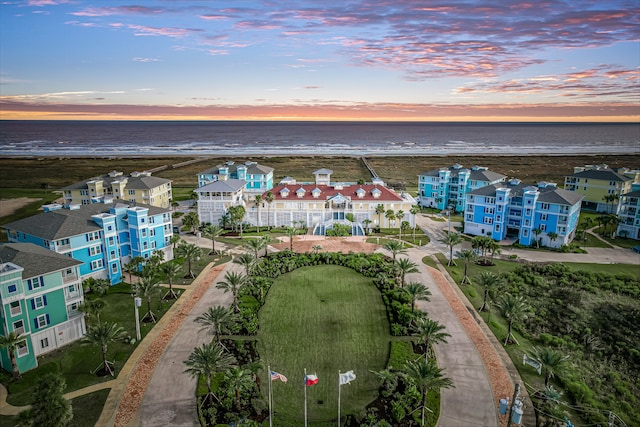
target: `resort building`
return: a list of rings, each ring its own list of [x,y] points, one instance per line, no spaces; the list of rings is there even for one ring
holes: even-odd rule
[[[538,241],[542,245],[556,248],[569,243],[574,239],[579,217],[582,194],[557,188],[555,184],[542,182],[536,186],[521,183],[517,178],[508,182],[489,185],[469,192],[466,196],[466,206],[464,214],[464,233],[476,236],[487,236],[498,242],[509,237],[516,238],[521,245],[531,245]]]
[[[77,309],[84,300],[79,269],[81,262],[29,243],[9,243],[0,245],[0,334],[6,336],[12,332],[23,339],[18,344],[15,353],[17,365],[20,372],[25,372],[38,366],[37,357],[83,337],[85,333],[84,315]],[[7,349],[0,349],[0,365],[7,371],[12,372],[11,360]]]
[[[112,284],[121,283],[123,275],[123,266],[133,257],[149,258],[155,251],[163,252],[165,261],[173,259],[172,245],[169,243],[172,236],[172,219],[170,209],[162,208],[103,197],[88,205],[71,204],[66,207],[58,204],[43,206],[46,212],[4,225],[10,242],[30,243],[73,258],[81,262],[79,273],[82,280],[91,277],[109,279]]]
[[[565,177],[564,189],[576,192],[584,196],[582,207],[591,211],[609,213],[615,213],[617,209],[617,204],[621,196],[632,191],[631,186],[634,183],[640,183],[640,171],[623,168],[616,170],[611,169],[606,165],[587,165],[583,167],[574,167],[574,174]]]
[[[105,175],[88,179],[63,188],[64,204],[91,204],[106,196],[126,200],[131,203],[148,205],[163,208],[169,208],[172,198],[172,191],[171,180],[151,176],[151,172],[134,172],[127,177],[121,172],[113,171]]]
[[[337,223],[349,226],[353,235],[363,235],[366,228],[379,227],[388,228],[399,227],[402,221],[408,221],[412,227],[415,223],[415,216],[409,212],[416,203],[415,199],[406,193],[399,194],[385,186],[381,180],[376,180],[372,183],[363,184],[332,182],[330,178],[333,171],[328,169],[321,169],[314,172],[316,182],[306,183],[298,183],[289,177],[270,190],[274,201],[267,203],[267,193],[263,194],[261,204],[250,203],[246,208],[245,221],[255,226],[303,226],[312,229],[313,234],[323,235]]]
[[[431,170],[418,175],[418,201],[420,206],[434,208],[442,210],[450,208],[457,212],[463,212],[465,208],[466,193],[490,185],[505,181],[507,177],[504,175],[490,171],[485,167],[475,166],[470,169],[464,168],[462,165],[456,164],[451,167]]]
[[[640,184],[635,184],[632,186],[633,191],[622,195],[620,198],[617,212],[618,218],[618,226],[616,234],[621,237],[629,238],[633,239],[640,240]]]
[[[236,206],[245,206],[244,195],[244,190],[247,184],[246,181],[234,179],[226,179],[224,180],[217,180],[196,189],[197,197],[197,210],[200,223],[209,223],[215,225],[219,225],[220,221],[227,213],[229,207]]]
[[[248,161],[242,164],[237,164],[231,160],[223,164],[217,165],[198,174],[198,187],[202,187],[213,182],[224,180],[233,179],[246,182],[246,184],[242,195],[248,200],[273,188],[274,183],[273,176],[274,169],[251,161]]]

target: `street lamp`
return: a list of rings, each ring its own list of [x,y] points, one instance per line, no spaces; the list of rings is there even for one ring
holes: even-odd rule
[[[139,297],[134,297],[134,307],[136,326],[136,340],[139,341],[141,340],[140,325],[139,314],[138,309],[142,304],[142,299]]]

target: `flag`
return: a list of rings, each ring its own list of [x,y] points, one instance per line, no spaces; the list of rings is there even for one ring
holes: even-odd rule
[[[314,385],[318,383],[318,378],[316,375],[310,374],[305,376],[305,384],[306,386],[310,386]]]
[[[342,385],[347,384],[356,379],[356,374],[351,370],[344,373],[340,373],[339,376],[339,384]]]
[[[287,378],[283,375],[274,371],[272,371],[270,373],[271,375],[271,379],[272,381],[279,380],[283,382],[283,383],[287,383]]]

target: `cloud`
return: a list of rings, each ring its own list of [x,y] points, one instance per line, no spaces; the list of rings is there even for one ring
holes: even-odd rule
[[[159,62],[160,60],[156,58],[139,57],[135,57],[131,60],[134,62],[140,62],[144,63],[155,62]]]
[[[178,38],[185,37],[194,34],[202,32],[204,30],[198,29],[179,28],[173,27],[155,27],[139,25],[129,25],[128,28],[135,30],[134,35],[139,36],[164,36]]]
[[[143,6],[122,6],[118,7],[94,7],[86,8],[80,11],[71,12],[69,13],[76,16],[95,17],[117,15],[156,15],[164,12],[165,10],[161,8],[154,8]]]

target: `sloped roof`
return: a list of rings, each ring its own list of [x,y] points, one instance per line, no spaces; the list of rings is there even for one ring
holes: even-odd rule
[[[109,213],[112,207],[129,207],[133,204],[122,200],[114,199],[112,204],[98,203],[94,203],[86,205],[81,205],[79,209],[67,209],[65,208],[39,214],[29,217],[4,225],[4,228],[22,232],[26,234],[33,235],[48,240],[54,240],[100,230],[102,229],[93,221],[92,216],[102,213]],[[136,207],[147,208],[150,216],[170,212],[169,209],[160,208],[144,204],[136,203]]]
[[[235,163],[231,165],[229,164],[219,164],[204,171],[199,174],[220,174],[220,168],[224,167],[228,168],[230,174],[236,174],[239,166],[245,166],[247,169],[246,173],[253,175],[267,175],[275,170],[273,168],[266,166],[253,162],[249,162],[245,163]]]
[[[171,180],[153,176],[141,176],[135,177],[123,175],[113,176],[103,175],[83,180],[72,184],[66,187],[62,188],[62,190],[75,190],[88,188],[88,182],[98,180],[103,181],[103,185],[108,188],[112,187],[113,182],[125,179],[127,180],[126,189],[151,189],[171,182]]]
[[[23,279],[25,279],[61,270],[82,264],[81,262],[69,257],[30,243],[6,243],[0,245],[0,259],[4,262],[11,262],[23,268]]]
[[[624,175],[616,172],[611,169],[592,169],[590,170],[586,170],[569,175],[567,176],[571,177],[602,180],[605,181],[625,182],[633,180],[631,178]]]
[[[167,179],[151,176],[140,176],[142,177],[128,178],[126,186],[127,189],[152,189],[171,182],[172,181]]]
[[[456,167],[455,165],[446,168],[442,168],[434,169],[421,173],[417,176],[432,176],[436,177],[439,176],[439,172],[444,169],[450,170],[452,178],[458,175],[461,171],[470,172],[470,180],[492,182],[504,179],[507,176],[484,168],[479,168],[475,167],[470,169],[461,167]]]
[[[519,182],[518,184],[504,183],[499,183],[486,186],[472,191],[466,194],[494,197],[500,188],[507,188],[511,190],[511,196],[522,196],[524,192],[531,188],[535,188],[540,194],[538,197],[538,202],[566,205],[572,206],[581,201],[584,196],[575,192],[558,188],[553,186],[548,186],[541,188],[531,184]]]
[[[246,186],[246,181],[239,180],[235,179],[230,179],[226,180],[219,180],[198,188],[195,190],[197,193],[208,192],[217,192],[224,193],[235,192],[242,188]]]
[[[353,202],[360,201],[399,202],[405,201],[400,195],[386,187],[372,184],[359,184],[349,185],[343,184],[338,190],[332,185],[318,185],[314,184],[297,184],[293,185],[281,184],[275,187],[271,190],[275,200],[327,200],[340,194],[346,198],[350,198]],[[300,188],[304,189],[305,193],[301,198],[296,195],[285,198],[281,196],[281,191],[285,189],[289,190],[292,195]],[[358,197],[357,191],[361,188],[365,192],[363,197]],[[313,197],[314,190],[321,192],[318,197]],[[376,192],[380,192],[379,197],[375,198],[372,195]]]

